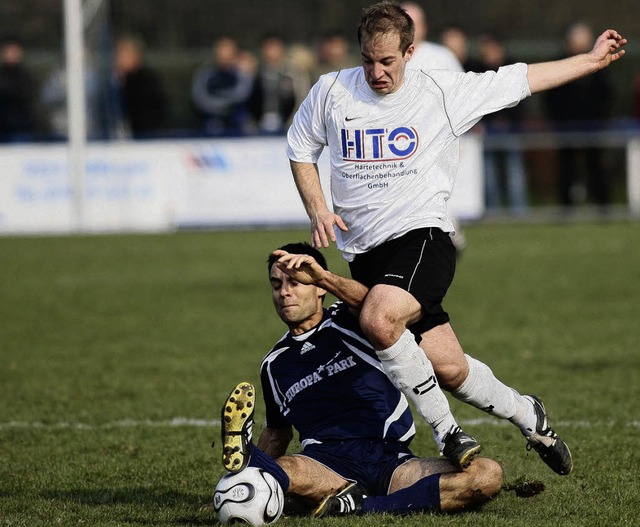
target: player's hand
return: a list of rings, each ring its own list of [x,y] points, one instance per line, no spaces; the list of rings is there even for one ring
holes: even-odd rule
[[[591,52],[592,56],[597,60],[601,69],[607,67],[610,63],[619,59],[625,54],[625,50],[621,48],[627,44],[627,39],[623,38],[616,30],[608,29],[601,34],[596,41]]]
[[[325,271],[312,256],[303,254],[293,254],[283,250],[276,250],[271,254],[279,259],[274,263],[281,271],[297,282],[306,285],[316,285],[321,281],[324,276]]]
[[[329,247],[330,241],[335,243],[336,241],[334,226],[337,226],[340,230],[344,232],[348,231],[347,226],[339,215],[335,214],[328,210],[316,214],[312,217],[311,232],[311,243],[314,248]]]

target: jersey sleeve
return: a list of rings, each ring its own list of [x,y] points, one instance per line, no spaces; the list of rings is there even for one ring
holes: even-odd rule
[[[473,72],[453,74],[443,71],[433,71],[429,73],[443,93],[445,110],[450,121],[453,133],[458,136],[469,130],[485,115],[496,112],[502,109],[515,106],[522,100],[531,95],[527,77],[528,66],[523,63],[500,67],[497,71],[489,71],[482,73]]]
[[[331,88],[337,77],[338,73],[334,73],[322,76],[312,88],[307,96],[301,104],[293,119],[287,135],[288,144],[287,153],[290,160],[298,162],[316,163],[327,143],[327,136],[324,110],[326,99]]]
[[[272,428],[279,428],[290,427],[291,425],[281,412],[280,407],[277,403],[271,378],[268,372],[268,362],[263,362],[261,366],[261,382],[263,397],[265,405],[266,417],[266,426]]]

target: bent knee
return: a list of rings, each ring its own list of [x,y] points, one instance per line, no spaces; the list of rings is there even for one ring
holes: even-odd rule
[[[475,472],[474,477],[474,486],[476,490],[482,493],[484,499],[489,499],[499,493],[502,488],[503,482],[503,471],[501,465],[497,462],[491,459],[485,458],[478,458],[468,467]]]
[[[449,362],[441,364],[435,363],[432,362],[436,376],[441,387],[447,391],[451,391],[459,388],[467,377],[469,369],[466,362],[455,361],[457,362]]]
[[[362,311],[359,321],[362,330],[375,349],[381,350],[391,347],[400,337],[406,328],[400,321],[396,320],[384,313],[367,311]]]

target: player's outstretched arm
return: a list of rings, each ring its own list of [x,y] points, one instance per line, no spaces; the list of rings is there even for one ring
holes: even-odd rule
[[[278,258],[276,264],[280,270],[299,283],[316,286],[326,290],[337,297],[354,310],[359,311],[368,292],[368,288],[359,282],[333,273],[320,266],[312,256],[304,254],[292,254],[282,250],[276,250],[272,254]]]
[[[311,221],[311,244],[315,247],[329,247],[330,241],[335,243],[336,239],[334,225],[343,231],[348,230],[341,217],[329,210],[321,186],[318,168],[316,164],[290,161],[291,168],[295,183],[306,211]]]
[[[605,31],[599,36],[590,52],[556,61],[528,65],[528,78],[531,94],[536,93],[554,88],[592,74],[607,67],[613,62],[619,60],[625,53],[624,47],[628,42],[616,31],[610,29]]]

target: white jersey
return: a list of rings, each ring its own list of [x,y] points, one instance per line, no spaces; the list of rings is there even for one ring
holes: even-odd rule
[[[344,220],[349,230],[340,234],[337,245],[347,260],[417,228],[436,227],[446,232],[454,232],[454,227],[447,214],[447,202],[454,184],[458,158],[458,137],[469,129],[485,115],[516,104],[530,94],[527,78],[527,65],[520,63],[484,73],[459,73],[435,69],[429,73],[406,69],[404,83],[394,94],[378,95],[367,85],[362,66],[323,75],[313,87],[296,114],[288,133],[288,157],[295,162],[316,163],[324,147],[329,145],[331,172],[331,192],[334,212]]]
[[[415,50],[411,58],[407,64],[407,68],[414,69],[420,69],[426,72],[433,70],[447,70],[459,72],[465,71],[454,53],[446,46],[426,41],[415,44]]]

